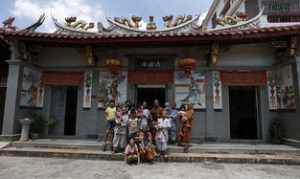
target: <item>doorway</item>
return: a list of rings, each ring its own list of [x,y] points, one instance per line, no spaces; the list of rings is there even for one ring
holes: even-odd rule
[[[71,136],[76,135],[76,131],[77,103],[77,99],[78,99],[77,95],[78,91],[77,87],[56,86],[52,86],[51,89],[51,103],[50,118],[55,120],[56,122],[54,127],[49,129],[48,134],[51,136]]]
[[[229,94],[230,116],[230,133],[231,139],[258,139],[258,115],[257,98],[257,88],[253,86],[232,86],[230,87],[229,88]]]
[[[76,123],[77,105],[77,87],[67,87],[66,93],[66,97],[65,120],[64,131],[64,135],[68,136],[72,136],[76,134]]]
[[[8,69],[8,65],[0,62],[0,134],[2,134],[2,129],[4,117],[5,104],[6,96],[7,83]]]
[[[1,87],[0,85],[0,134],[2,134],[2,130],[4,115],[5,105],[6,93],[6,89],[5,87]]]
[[[138,86],[137,89],[137,104],[140,105],[145,101],[147,102],[149,108],[152,108],[154,100],[156,99],[159,100],[160,105],[162,106],[165,104],[166,100],[166,88],[162,86]]]

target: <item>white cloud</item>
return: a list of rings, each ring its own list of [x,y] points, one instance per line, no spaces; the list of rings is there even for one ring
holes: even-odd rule
[[[25,18],[30,19],[33,23],[42,13],[46,13],[46,19],[43,25],[42,31],[51,32],[55,30],[51,17],[51,15],[63,22],[64,17],[75,16],[80,19],[90,22],[99,22],[97,21],[105,22],[105,17],[104,12],[100,4],[89,4],[88,0],[53,0],[49,1],[27,0],[16,0],[14,4],[14,9],[11,11],[13,15],[20,19]]]

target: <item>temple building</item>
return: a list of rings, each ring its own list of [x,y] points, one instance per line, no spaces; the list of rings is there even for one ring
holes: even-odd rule
[[[0,30],[1,59],[0,88],[0,117],[3,137],[13,137],[20,133],[20,119],[30,116],[34,112],[42,114],[46,120],[54,122],[45,132],[45,137],[56,137],[93,138],[104,136],[105,130],[104,107],[111,99],[117,103],[129,102],[135,104],[147,101],[150,107],[157,98],[163,107],[166,101],[179,107],[183,104],[193,104],[195,112],[193,128],[193,142],[222,142],[243,141],[270,142],[278,133],[287,142],[300,143],[300,52],[299,45],[300,39],[299,0],[276,1],[272,0],[214,0],[204,20],[198,15],[162,16],[163,26],[156,21],[159,17],[152,16],[144,19],[138,16],[106,18],[107,22],[89,22],[73,17],[62,19],[52,18],[57,30],[52,33],[39,32],[35,30],[44,23],[45,15],[41,15],[37,22],[25,28],[18,28],[13,25],[14,17],[7,18]],[[148,23],[141,29],[142,20]]]

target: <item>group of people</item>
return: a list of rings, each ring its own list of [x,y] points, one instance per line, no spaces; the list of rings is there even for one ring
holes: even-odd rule
[[[158,156],[164,160],[167,154],[168,144],[176,144],[184,147],[184,152],[188,152],[189,145],[191,137],[193,114],[193,109],[192,105],[182,105],[178,111],[175,104],[172,106],[168,103],[166,103],[164,108],[160,106],[159,101],[155,99],[152,109],[148,109],[147,103],[145,102],[141,105],[137,107],[134,107],[130,105],[116,105],[112,102],[108,105],[105,111],[105,115],[107,123],[107,127],[105,139],[105,143],[112,142],[112,149],[114,153],[124,152],[125,156],[125,161],[129,164],[136,164],[141,162],[152,162]]]

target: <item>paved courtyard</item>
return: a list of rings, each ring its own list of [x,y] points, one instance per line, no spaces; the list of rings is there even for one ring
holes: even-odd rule
[[[300,166],[263,165],[233,164],[200,163],[156,163],[152,165],[145,164],[137,166],[130,166],[126,165],[122,162],[116,162],[92,160],[53,159],[45,158],[32,158],[10,157],[0,157],[0,178],[3,179],[80,179],[161,179],[203,179],[266,179],[270,178],[275,179],[300,179]]]

